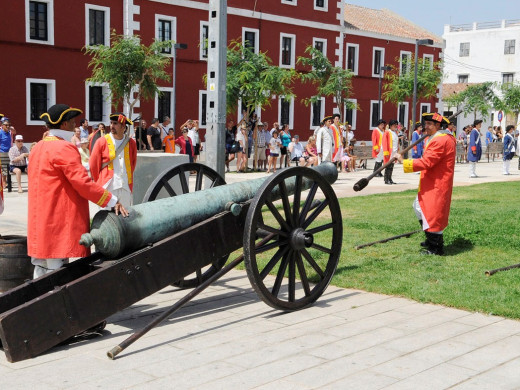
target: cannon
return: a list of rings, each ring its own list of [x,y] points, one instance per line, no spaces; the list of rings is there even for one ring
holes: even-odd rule
[[[96,253],[74,261],[64,267],[15,288],[0,296],[0,340],[8,361],[15,362],[36,356],[105,320],[111,315],[172,284],[182,288],[196,287],[176,305],[180,306],[196,295],[196,290],[207,286],[243,259],[248,277],[253,288],[262,300],[273,308],[286,311],[302,309],[314,303],[323,293],[333,276],[340,256],[342,240],[342,218],[338,200],[331,185],[338,177],[334,164],[326,163],[314,168],[294,167],[282,170],[268,177],[226,185],[224,179],[211,169],[201,164],[185,164],[165,171],[153,182],[145,196],[145,203],[131,207],[127,219],[105,211],[97,213],[92,222],[91,231],[82,236],[81,243],[85,245],[96,244]],[[243,247],[243,255],[226,265],[229,255]],[[276,278],[266,278],[270,273]]]

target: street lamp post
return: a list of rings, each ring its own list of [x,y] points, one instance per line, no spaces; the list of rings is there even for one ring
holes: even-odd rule
[[[173,113],[172,120],[171,122],[174,129],[175,129],[176,123],[175,124],[176,116],[176,64],[177,52],[176,54],[177,49],[187,49],[188,45],[184,43],[175,43],[173,46],[173,90],[172,103]],[[158,118],[162,121],[164,119],[162,118]]]
[[[412,114],[412,125],[409,130],[412,131],[412,127],[415,126],[416,120],[416,113],[417,93],[417,89],[418,67],[418,49],[419,45],[433,45],[433,39],[416,39],[415,48],[415,57],[414,78],[413,91]]]
[[[383,71],[390,71],[393,69],[392,66],[383,66],[380,68],[379,77],[379,93],[378,108],[379,112],[378,119],[382,119],[382,106],[381,108],[382,102],[382,98],[381,100],[382,94],[382,77]]]

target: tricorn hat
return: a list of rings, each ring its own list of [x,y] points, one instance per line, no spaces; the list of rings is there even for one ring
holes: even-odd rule
[[[424,113],[423,112],[422,117],[424,121],[431,121],[439,123],[442,125],[448,125],[450,122],[447,118],[438,113]]]
[[[125,125],[133,125],[133,122],[122,113],[118,112],[110,114],[109,119],[112,121],[116,121]]]
[[[326,122],[327,120],[331,120],[331,121],[333,120],[333,116],[331,115],[327,115],[329,116],[324,117],[322,121],[322,122]]]
[[[76,108],[73,108],[65,104],[56,104],[48,108],[47,112],[42,114],[40,117],[43,120],[50,126],[59,126],[62,122],[67,121],[83,113],[81,110]]]

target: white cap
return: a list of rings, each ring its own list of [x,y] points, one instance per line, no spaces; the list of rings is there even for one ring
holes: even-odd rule
[[[15,141],[21,140],[22,142],[23,140],[23,136],[21,135],[16,135],[15,137]]]

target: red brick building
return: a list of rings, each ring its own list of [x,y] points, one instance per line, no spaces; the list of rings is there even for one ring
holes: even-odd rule
[[[186,50],[177,50],[176,119],[175,129],[189,117],[205,123],[205,87],[201,79],[207,68],[207,53],[204,47],[208,31],[208,0],[19,0],[2,9],[4,23],[0,40],[0,50],[4,54],[2,71],[0,75],[3,92],[0,97],[0,112],[10,117],[15,127],[29,142],[41,137],[40,113],[58,101],[82,108],[91,125],[107,121],[111,108],[106,98],[108,91],[107,85],[92,85],[85,80],[91,75],[87,65],[90,59],[81,51],[85,45],[108,44],[111,28],[118,33],[137,34],[147,45],[153,38],[170,39],[188,46]],[[385,12],[347,5],[339,0],[228,0],[228,39],[248,40],[256,50],[266,52],[273,62],[281,67],[298,68],[296,61],[308,45],[319,46],[335,66],[350,67],[355,73],[353,97],[361,108],[347,115],[357,132],[357,139],[369,139],[370,124],[378,97],[379,75],[376,68],[388,64],[398,65],[394,58],[413,52],[416,38],[430,38],[424,31],[397,16],[399,29],[387,21],[388,16]],[[297,83],[294,87],[295,98],[290,100],[274,96],[270,107],[260,114],[265,122],[286,122],[305,140],[325,113],[331,113],[336,107],[331,97],[314,106],[303,106],[302,99],[316,94],[314,86]],[[156,116],[173,115],[173,82],[161,84],[162,96],[134,107],[133,118],[141,114],[147,121]],[[432,55],[436,61],[443,45],[439,40],[434,47],[421,47],[421,55]],[[397,117],[397,108],[391,104],[383,104],[383,117]],[[433,101],[421,102],[423,108],[435,109]],[[379,31],[370,27],[377,24],[388,26],[388,30]],[[411,117],[406,108],[402,108],[404,119]],[[383,53],[376,54],[379,47]]]

